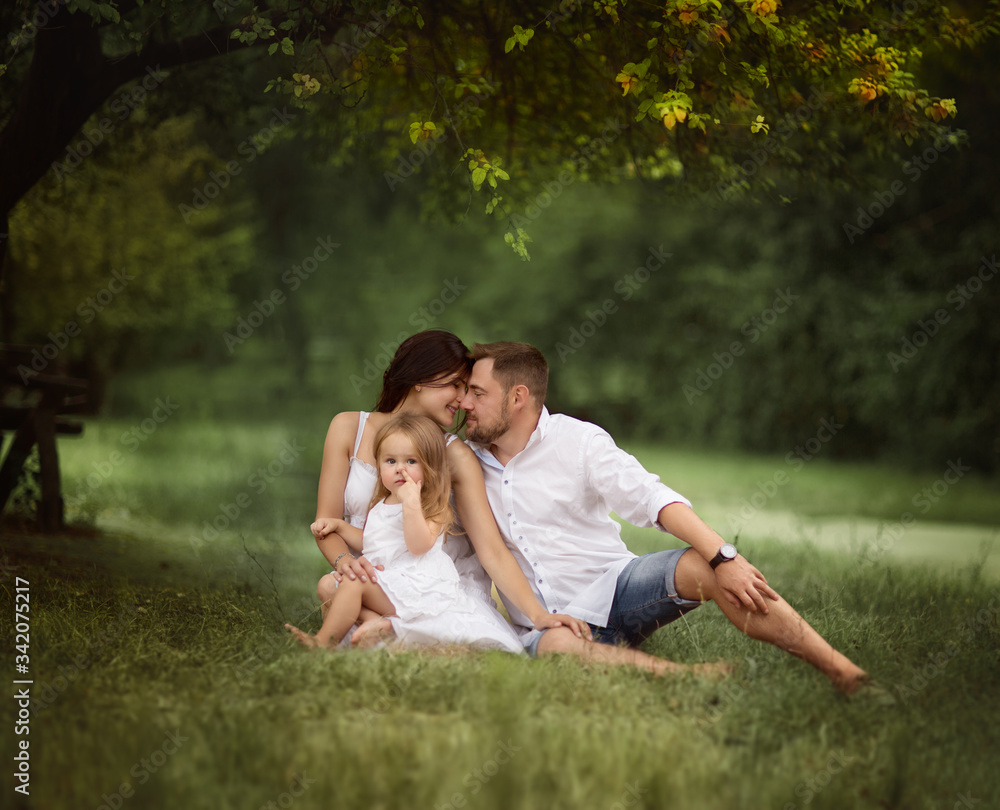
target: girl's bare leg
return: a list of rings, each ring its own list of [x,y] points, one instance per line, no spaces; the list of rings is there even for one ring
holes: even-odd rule
[[[380,587],[374,583],[363,583],[359,580],[344,580],[340,584],[330,602],[321,628],[314,638],[291,625],[285,625],[300,642],[307,646],[332,647],[337,645],[359,618],[364,606],[378,614],[395,614],[395,608]]]

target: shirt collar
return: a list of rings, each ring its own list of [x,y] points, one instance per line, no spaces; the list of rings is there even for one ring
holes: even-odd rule
[[[484,463],[494,468],[502,470],[503,466],[491,451],[489,445],[469,441],[468,443],[480,460]],[[525,446],[525,449],[537,442],[542,440],[545,436],[550,415],[546,407],[543,405],[536,427]]]

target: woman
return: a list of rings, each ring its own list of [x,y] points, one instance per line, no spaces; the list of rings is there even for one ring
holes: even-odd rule
[[[364,557],[353,557],[361,548],[352,549],[343,537],[330,529],[335,518],[362,528],[377,479],[373,445],[374,434],[393,416],[404,413],[426,416],[446,430],[454,426],[472,363],[467,347],[453,334],[440,330],[431,330],[412,335],[400,346],[385,373],[383,387],[374,412],[343,412],[333,418],[326,438],[319,487],[316,520],[311,527],[319,548],[335,570],[321,579],[316,592],[325,609],[341,577],[377,581],[378,574]],[[450,535],[445,547],[458,569],[464,589],[496,609],[490,593],[490,579],[540,629],[562,625],[570,627],[579,637],[590,636],[586,622],[561,614],[548,614],[539,602],[520,568],[500,536],[487,499],[482,472],[474,452],[462,441],[449,438],[447,450],[455,507],[467,535]],[[359,643],[369,631],[385,632],[386,624],[377,615],[368,613],[353,640]]]

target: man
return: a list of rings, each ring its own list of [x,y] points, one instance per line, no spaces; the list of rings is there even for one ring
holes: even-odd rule
[[[689,501],[663,484],[620,448],[603,429],[544,408],[549,367],[540,351],[526,343],[502,342],[474,346],[475,363],[461,407],[468,413],[467,436],[483,467],[489,499],[502,535],[546,609],[579,617],[592,624],[596,644],[580,638],[565,627],[539,631],[504,598],[505,605],[530,654],[570,653],[597,662],[635,665],[660,674],[687,668],[646,654],[635,648],[656,629],[708,600],[714,601],[734,625],[752,638],[772,643],[820,669],[842,693],[852,694],[865,682],[865,672],[833,648],[770,587],[761,573],[692,511]],[[660,528],[691,546],[636,557],[623,545],[618,526],[608,515],[613,510],[637,526]]]

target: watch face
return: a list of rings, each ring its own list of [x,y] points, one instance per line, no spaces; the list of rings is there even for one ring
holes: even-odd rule
[[[727,543],[722,546],[719,551],[722,556],[727,559],[733,559],[738,555],[738,551],[734,545]]]

